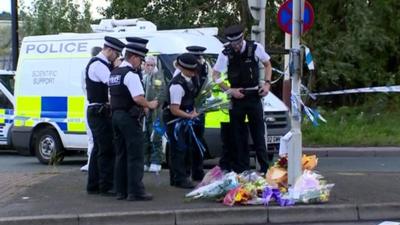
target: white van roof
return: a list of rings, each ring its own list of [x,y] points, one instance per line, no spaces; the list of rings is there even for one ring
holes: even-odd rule
[[[97,40],[102,41],[106,35],[115,37],[126,43],[125,38],[130,36],[133,37],[141,37],[149,40],[147,47],[150,53],[161,54],[178,54],[187,52],[186,47],[193,45],[203,46],[207,48],[205,53],[210,54],[217,54],[221,52],[223,48],[223,44],[215,37],[206,33],[202,34],[201,32],[188,32],[184,29],[180,30],[145,32],[117,32],[95,33],[69,33],[53,35],[29,36],[24,38],[23,42],[40,42],[63,41],[92,40]]]

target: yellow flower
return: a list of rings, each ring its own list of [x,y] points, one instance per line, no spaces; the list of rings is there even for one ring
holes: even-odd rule
[[[155,79],[153,83],[155,87],[156,86],[161,86],[162,85],[162,81],[158,79]]]

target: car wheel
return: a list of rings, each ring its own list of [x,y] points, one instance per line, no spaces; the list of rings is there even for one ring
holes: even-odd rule
[[[39,161],[44,164],[58,164],[62,162],[64,158],[64,150],[60,139],[56,131],[53,129],[46,128],[39,131],[36,135],[34,146],[35,146],[35,154]]]

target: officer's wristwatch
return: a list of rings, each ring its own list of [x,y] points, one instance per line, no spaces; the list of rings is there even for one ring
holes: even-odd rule
[[[267,83],[271,85],[271,80],[265,80],[265,84],[267,84]]]

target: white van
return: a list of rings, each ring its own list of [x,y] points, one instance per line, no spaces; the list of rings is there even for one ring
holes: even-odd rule
[[[91,49],[96,46],[102,47],[105,35],[113,36],[124,42],[126,37],[131,36],[141,37],[149,40],[148,46],[149,54],[156,55],[158,59],[158,67],[167,82],[171,78],[174,70],[173,63],[178,54],[186,52],[186,47],[192,45],[199,45],[207,48],[206,53],[208,58],[215,59],[223,47],[222,43],[214,36],[207,33],[191,32],[191,30],[159,31],[147,31],[77,34],[63,34],[25,37],[22,42],[16,75],[15,96],[16,103],[14,125],[12,136],[13,144],[19,152],[36,155],[40,162],[48,163],[52,154],[56,152],[61,153],[65,150],[85,150],[87,146],[87,141],[84,121],[85,117],[84,112],[85,99],[81,86],[81,74],[90,58]],[[273,113],[277,112],[287,115],[287,107],[271,94],[265,98],[265,109]],[[212,156],[218,155],[221,140],[210,140],[210,147],[213,151]],[[288,131],[283,131],[275,135],[278,139],[271,139],[271,141],[278,142],[280,137]],[[215,123],[209,127],[216,128]]]
[[[11,132],[10,132],[13,126],[14,112],[14,107],[15,103],[13,94],[14,88],[14,75],[15,75],[14,71],[10,71],[0,70],[0,149],[8,149],[12,147]]]

